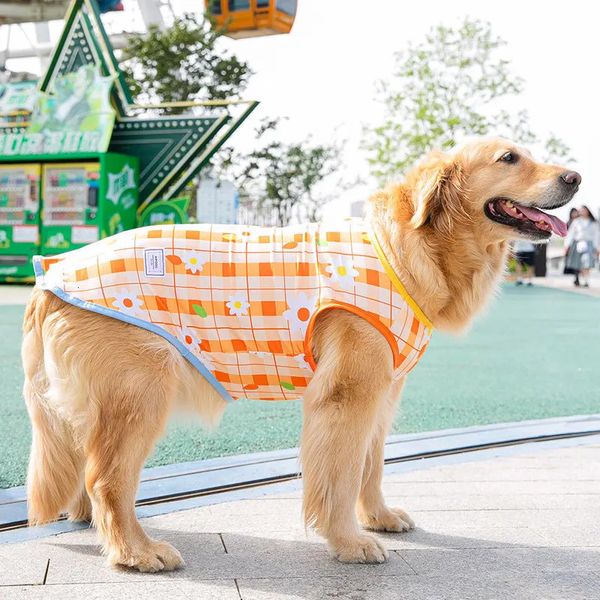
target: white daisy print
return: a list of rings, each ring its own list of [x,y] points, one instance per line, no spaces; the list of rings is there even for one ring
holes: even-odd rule
[[[197,252],[191,251],[187,251],[181,253],[180,257],[184,264],[187,272],[188,270],[193,274],[195,274],[202,271],[204,265],[207,261],[206,257]]]
[[[112,306],[123,312],[130,314],[139,314],[142,310],[143,300],[138,296],[125,292],[120,294],[115,293],[115,298],[113,301]]]
[[[294,297],[288,298],[288,302],[289,310],[284,311],[283,316],[289,323],[290,331],[297,332],[304,336],[309,322],[310,318],[316,309],[317,297],[308,295],[304,293],[299,293]]]
[[[304,369],[311,371],[312,371],[312,369],[306,359],[304,354],[300,354],[293,357],[295,360],[299,368]]]
[[[248,315],[248,311],[250,304],[247,300],[247,297],[243,294],[237,294],[229,297],[229,300],[226,304],[227,308],[229,309],[230,315],[243,316]]]
[[[188,349],[196,351],[200,343],[200,341],[197,336],[195,332],[191,329],[187,327],[182,327],[179,333],[179,336],[181,340]]]
[[[331,279],[337,282],[344,289],[351,290],[354,286],[354,277],[358,276],[358,272],[353,265],[352,258],[348,256],[332,255],[331,258],[331,264],[326,267],[326,271],[331,274]]]

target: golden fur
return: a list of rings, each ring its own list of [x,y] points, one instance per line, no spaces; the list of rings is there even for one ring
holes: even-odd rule
[[[29,517],[32,523],[48,522],[67,509],[71,519],[93,520],[110,562],[148,571],[171,570],[184,564],[179,553],[169,544],[148,538],[135,516],[134,501],[141,469],[174,408],[194,409],[209,426],[217,423],[225,406],[214,390],[166,340],[143,329],[68,305],[52,294],[35,289],[26,311],[22,355],[25,372],[24,393],[34,432],[28,478]],[[463,331],[495,291],[502,276],[513,231],[486,218],[482,208],[492,196],[513,198],[543,206],[550,206],[556,181],[564,169],[534,162],[527,152],[502,139],[474,143],[452,155],[435,153],[408,175],[405,181],[371,197],[370,220],[391,263],[406,288],[439,330]],[[337,309],[323,312],[315,326],[313,351],[319,365],[305,397],[301,454],[304,484],[304,514],[306,523],[314,526],[327,540],[336,558],[346,562],[383,562],[388,554],[378,539],[360,529],[400,532],[413,526],[405,511],[386,507],[381,491],[384,443],[404,381],[392,383],[392,350],[381,334],[358,316]],[[519,164],[507,165],[497,161],[508,149],[520,154]]]

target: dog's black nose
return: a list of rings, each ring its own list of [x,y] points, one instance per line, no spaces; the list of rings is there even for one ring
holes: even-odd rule
[[[581,182],[582,179],[580,174],[574,171],[567,171],[562,173],[560,177],[566,184],[578,186]]]

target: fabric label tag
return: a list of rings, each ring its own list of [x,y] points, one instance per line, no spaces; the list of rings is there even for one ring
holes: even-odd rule
[[[165,276],[165,257],[163,249],[144,249],[144,271],[146,276]]]

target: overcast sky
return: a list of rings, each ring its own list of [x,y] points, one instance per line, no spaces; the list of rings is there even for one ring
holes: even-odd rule
[[[375,82],[390,77],[394,52],[403,48],[409,40],[419,41],[432,25],[456,23],[466,16],[491,21],[494,33],[508,42],[503,54],[512,62],[512,71],[526,80],[521,105],[529,111],[534,130],[543,135],[553,131],[569,145],[577,162],[573,165],[584,176],[577,202],[600,207],[600,179],[597,147],[600,136],[598,117],[600,106],[599,77],[600,37],[598,33],[599,13],[594,2],[580,0],[533,2],[510,0],[495,2],[469,0],[405,2],[398,0],[299,0],[298,13],[292,34],[244,40],[228,40],[224,43],[250,64],[255,73],[245,96],[262,101],[252,120],[255,124],[261,116],[285,115],[289,118],[282,133],[286,140],[297,141],[310,134],[318,142],[342,137],[348,140],[345,154],[346,174],[368,176],[365,157],[359,148],[363,124],[376,122],[382,110],[375,100]],[[340,203],[362,199],[376,184],[370,182],[365,186],[345,192]],[[176,12],[196,10],[204,3],[200,0],[170,0]],[[249,122],[235,135],[241,145],[249,144],[251,130]],[[131,17],[116,14],[109,17],[112,22],[132,21]],[[132,7],[133,0],[124,0],[125,7]]]

